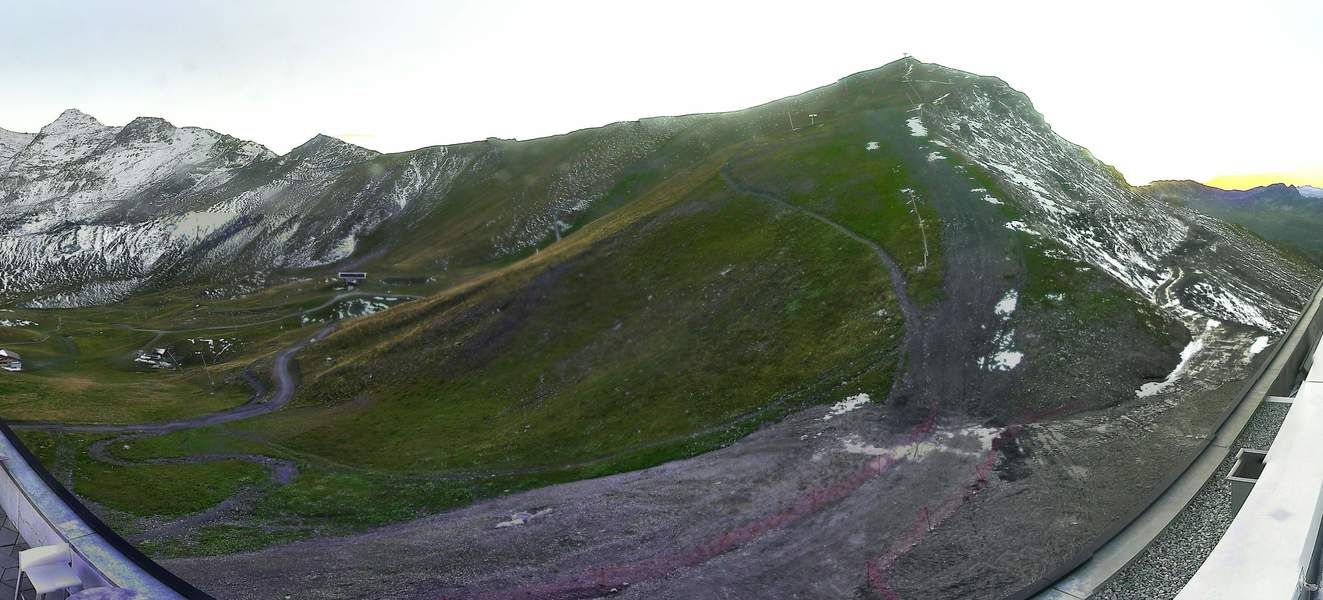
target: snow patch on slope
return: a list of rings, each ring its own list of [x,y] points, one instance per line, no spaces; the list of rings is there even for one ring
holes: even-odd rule
[[[116,302],[126,297],[142,284],[137,280],[123,280],[121,281],[100,281],[89,283],[74,291],[55,294],[26,302],[24,306],[28,308],[46,309],[53,308],[71,308],[104,305]]]
[[[865,393],[861,393],[848,397],[829,408],[828,414],[822,417],[823,422],[829,420],[836,416],[840,416],[853,411],[867,404],[871,401],[869,394]]]
[[[1175,368],[1162,381],[1145,383],[1135,392],[1137,397],[1146,397],[1153,396],[1168,389],[1185,373],[1195,355],[1203,350],[1213,332],[1222,324],[1210,318],[1206,324],[1204,331],[1198,336],[1192,339],[1182,350],[1180,354],[1180,360]]]
[[[997,330],[992,340],[993,351],[990,355],[978,358],[977,364],[979,368],[991,371],[1008,371],[1017,367],[1023,361],[1024,353],[1015,349],[1014,343],[1015,329],[1009,323],[1018,305],[1018,291],[1013,289],[1008,291],[994,306],[994,314],[999,320],[1001,325]]]
[[[1041,235],[1037,231],[1031,228],[1025,223],[1022,221],[1014,220],[1007,222],[1004,226],[1005,228],[1014,231],[1025,233],[1031,235]]]
[[[1172,292],[1181,308],[1195,315],[1175,314],[1189,325],[1205,316],[1246,325],[1277,334],[1299,314],[1294,306],[1283,302],[1283,297],[1306,298],[1315,283],[1269,247],[1209,217],[1167,204],[1128,185],[1115,170],[1095,159],[1087,150],[1058,137],[1033,109],[1027,98],[1000,83],[977,82],[956,87],[947,101],[924,110],[924,121],[933,138],[945,141],[950,148],[1004,181],[1001,191],[1015,198],[1020,218],[1007,224],[1008,229],[1038,234],[1060,245],[1069,259],[1095,267],[1156,304],[1158,289],[1168,280],[1174,264],[1200,264],[1205,266]]]
[[[1247,357],[1252,358],[1267,348],[1271,343],[1271,338],[1268,336],[1258,336],[1247,350]]]
[[[906,123],[910,130],[912,137],[928,137],[928,130],[921,120],[919,116],[914,116],[907,119]]]

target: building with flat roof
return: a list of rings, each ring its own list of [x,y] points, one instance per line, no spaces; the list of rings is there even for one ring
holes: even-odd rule
[[[15,372],[22,370],[21,356],[17,353],[11,350],[5,349],[0,349],[0,370]]]

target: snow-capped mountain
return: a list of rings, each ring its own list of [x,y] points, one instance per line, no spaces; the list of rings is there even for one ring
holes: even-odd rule
[[[0,298],[20,298],[32,306],[72,306],[110,302],[154,282],[254,271],[298,270],[342,261],[354,253],[360,240],[390,218],[411,213],[397,225],[411,230],[447,202],[458,175],[472,170],[464,196],[485,196],[483,227],[465,232],[453,251],[481,262],[523,251],[541,242],[605,192],[621,169],[645,156],[672,128],[666,119],[650,119],[651,125],[621,124],[579,133],[585,145],[564,153],[550,173],[533,179],[522,165],[521,143],[499,140],[428,148],[387,156],[320,134],[281,157],[259,145],[200,128],[176,127],[159,118],[139,118],[122,127],[107,126],[72,108],[34,135],[5,132],[0,137],[0,181]],[[448,265],[449,255],[432,261]]]
[[[715,151],[784,127],[785,108],[803,108],[820,95],[848,92],[847,102],[889,104],[899,85],[919,94],[905,126],[937,158],[945,151],[960,153],[1012,191],[1025,228],[1056,242],[1074,258],[1097,267],[1150,299],[1174,291],[1182,306],[1271,331],[1280,330],[1293,316],[1293,303],[1308,286],[1271,250],[1217,221],[1159,200],[1127,184],[1116,171],[1054,133],[1025,97],[1000,81],[909,59],[843,79],[836,85],[737,113],[644,119],[530,141],[491,140],[384,155],[320,134],[282,157],[253,142],[143,116],[121,127],[107,126],[76,110],[68,110],[36,134],[0,132],[0,298],[42,306],[72,306],[112,301],[144,286],[245,272],[295,271],[390,252],[390,264],[424,271],[485,264],[530,250],[569,230],[603,198],[628,191],[638,178],[659,177],[705,160]]]
[[[1303,185],[1299,186],[1296,186],[1299,193],[1303,196],[1313,198],[1323,198],[1323,188],[1307,185]]]
[[[71,306],[113,301],[155,279],[195,275],[208,269],[273,269],[309,267],[342,259],[354,250],[354,233],[368,229],[405,203],[396,189],[382,181],[384,174],[368,174],[365,187],[373,194],[352,194],[328,209],[317,207],[340,176],[380,154],[325,136],[316,137],[281,158],[260,145],[199,128],[176,127],[159,118],[138,118],[122,127],[107,126],[72,108],[34,135],[7,133],[0,137],[0,152],[9,157],[0,181],[0,295],[25,295],[33,306]],[[443,171],[423,156],[411,163],[417,180]],[[360,202],[363,195],[372,195],[378,202]]]
[[[0,172],[8,168],[9,164],[18,153],[30,143],[35,136],[34,134],[15,132],[0,128]]]
[[[274,156],[264,147],[200,128],[177,128],[160,119],[139,118],[122,127],[105,126],[90,116],[71,108],[35,135],[8,135],[5,152],[23,142],[0,175],[0,292],[11,293],[78,287],[50,303],[63,304],[113,297],[128,291],[165,256],[189,248],[221,220],[193,217],[187,212],[190,197],[228,183],[244,168]]]
[[[1317,283],[1268,245],[1203,214],[1171,205],[1127,184],[1119,172],[1093,157],[1089,151],[1058,136],[1043,119],[1026,96],[994,78],[973,78],[913,110],[935,145],[957,151],[999,179],[1015,196],[1024,215],[1025,230],[1055,241],[1075,259],[1089,263],[1164,307],[1190,318],[1196,315],[1249,325],[1274,334],[1280,332],[1297,316],[1299,303]]]

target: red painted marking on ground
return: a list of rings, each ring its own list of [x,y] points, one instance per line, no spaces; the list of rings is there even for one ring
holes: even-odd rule
[[[973,476],[968,484],[962,486],[963,492],[950,495],[934,510],[925,504],[913,524],[902,537],[893,542],[886,553],[866,562],[865,577],[870,587],[885,600],[900,600],[900,596],[887,584],[887,577],[897,561],[908,551],[922,542],[928,533],[938,527],[949,518],[964,504],[987,485],[989,475],[996,465],[999,453],[1004,446],[1015,439],[1028,425],[1065,411],[1072,404],[1067,404],[1055,408],[1028,414],[1015,423],[1004,428],[993,439],[983,458],[975,467]]]
[[[845,498],[867,482],[905,459],[879,456],[867,461],[863,467],[846,478],[831,485],[810,490],[790,506],[768,516],[728,531],[685,552],[657,557],[620,565],[593,568],[579,575],[546,584],[534,585],[464,597],[479,600],[579,600],[605,595],[634,583],[665,577],[683,568],[695,566],[742,545],[755,540],[789,522],[816,512],[823,507]],[[936,413],[935,408],[927,418],[909,430],[904,443],[908,445],[916,444],[931,436],[935,429]],[[458,596],[443,596],[441,600],[449,600]]]

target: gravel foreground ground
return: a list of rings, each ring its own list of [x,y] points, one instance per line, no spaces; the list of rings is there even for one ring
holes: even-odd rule
[[[1135,561],[1124,569],[1095,596],[1100,600],[1165,600],[1175,597],[1209,555],[1233,520],[1230,487],[1225,477],[1232,467],[1239,448],[1268,449],[1288,412],[1290,404],[1264,402],[1257,409],[1218,468],[1185,508]]]
[[[1141,429],[1122,426],[1143,415],[1136,410],[1031,424],[1011,438],[1006,430],[944,421],[918,440],[889,426],[882,406],[872,405],[826,420],[826,408],[811,409],[719,451],[641,471],[556,486],[489,500],[453,512],[350,536],[313,539],[246,554],[164,561],[166,567],[222,598],[635,598],[727,599],[732,598],[993,598],[1036,578],[1109,526],[1109,520],[1151,490],[1152,480],[1100,488],[1090,482],[1112,480],[1136,465],[1116,463],[1116,456],[1144,456],[1158,439],[1165,450],[1142,459],[1156,474],[1175,466],[1164,459],[1190,452],[1189,440],[1178,433],[1206,425],[1175,409]],[[994,451],[993,434],[1004,440]]]

